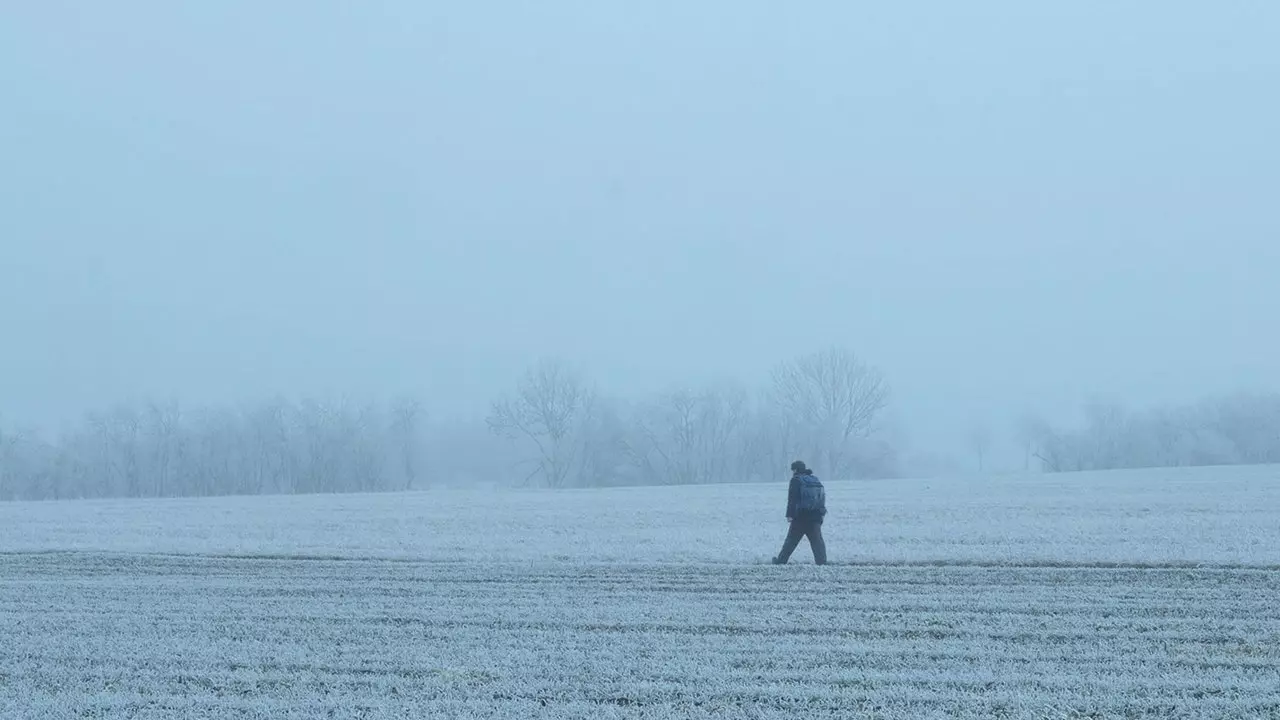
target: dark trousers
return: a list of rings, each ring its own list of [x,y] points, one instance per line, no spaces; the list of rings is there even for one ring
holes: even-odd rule
[[[825,542],[822,533],[822,519],[798,517],[791,522],[789,531],[779,554],[775,560],[776,564],[785,564],[803,537],[807,536],[814,556],[815,564],[821,565],[827,562]]]

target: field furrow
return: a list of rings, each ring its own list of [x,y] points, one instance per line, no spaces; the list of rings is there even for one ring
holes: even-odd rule
[[[813,566],[542,563],[457,563],[14,553],[0,561],[0,717],[264,718],[445,716],[463,718],[853,717],[1280,717],[1280,572],[1246,568],[1160,569],[1029,567]]]

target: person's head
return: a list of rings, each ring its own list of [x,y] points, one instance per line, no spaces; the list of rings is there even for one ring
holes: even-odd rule
[[[796,474],[804,474],[808,472],[808,469],[804,462],[797,460],[792,463],[790,467],[791,471]]]

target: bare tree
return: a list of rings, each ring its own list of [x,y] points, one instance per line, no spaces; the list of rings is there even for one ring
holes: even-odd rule
[[[1118,403],[1100,398],[1095,398],[1086,403],[1084,409],[1089,443],[1091,447],[1087,461],[1089,469],[1108,469],[1124,467],[1131,448],[1127,446],[1132,439],[1129,426],[1129,417],[1127,411]]]
[[[581,453],[576,472],[583,485],[601,486],[627,481],[628,460],[631,456],[631,443],[622,403],[612,398],[595,397],[586,412],[582,426]]]
[[[777,477],[785,472],[790,463],[803,453],[802,442],[803,435],[784,411],[774,403],[772,389],[766,389],[758,395],[756,410],[749,419],[746,431],[744,461],[748,464],[750,477],[758,482]]]
[[[254,472],[256,479],[252,485],[259,493],[274,492],[293,492],[298,478],[298,459],[293,447],[295,437],[294,428],[297,411],[286,399],[277,397],[265,403],[249,409],[242,416],[243,431],[252,450]]]
[[[705,447],[708,476],[719,482],[738,481],[750,470],[746,461],[745,434],[750,425],[752,411],[747,390],[735,383],[708,388],[703,394],[703,406],[702,423],[706,433]]]
[[[178,406],[174,401],[163,405],[151,402],[147,407],[145,419],[148,429],[145,435],[150,455],[147,468],[151,479],[151,491],[155,496],[164,497],[170,494],[174,489],[175,471],[181,455],[180,412]]]
[[[1051,435],[1051,430],[1047,422],[1038,414],[1028,411],[1020,416],[1014,425],[1014,438],[1024,458],[1024,472],[1030,472],[1031,460],[1038,457],[1043,448],[1045,441]]]
[[[694,391],[682,389],[668,392],[641,407],[635,419],[635,438],[632,443],[634,461],[646,481],[659,484],[673,483],[682,484],[721,482],[736,478],[744,469],[744,434],[748,426],[749,416],[746,392],[734,385]]]
[[[635,417],[636,437],[632,444],[635,460],[646,484],[690,484],[698,481],[696,467],[696,400],[692,392],[680,390],[667,393],[641,407]]]
[[[825,472],[834,477],[843,477],[851,470],[855,441],[869,437],[878,429],[878,419],[888,403],[889,387],[882,373],[848,350],[832,347],[777,366],[772,373],[771,401],[779,413],[779,420],[803,438],[797,450],[806,453],[823,466]]]
[[[391,408],[390,430],[398,456],[403,483],[403,489],[412,489],[417,483],[419,454],[418,427],[421,411],[421,403],[414,398],[405,396],[397,400]]]
[[[1253,394],[1237,393],[1212,403],[1208,412],[1202,409],[1200,414],[1208,416],[1207,423],[1231,446],[1231,455],[1234,461],[1255,464],[1270,464],[1280,462],[1280,393],[1275,392]]]
[[[17,494],[16,487],[19,474],[17,453],[18,449],[18,438],[15,434],[7,433],[4,428],[0,425],[0,500],[6,500],[13,499]]]
[[[95,414],[90,416],[89,423],[101,447],[102,461],[99,466],[112,478],[112,491],[127,497],[137,497],[141,495],[141,418],[136,410],[120,404],[107,415]]]
[[[542,360],[528,370],[518,383],[514,395],[495,402],[486,421],[492,432],[510,439],[528,441],[536,450],[536,457],[529,460],[536,467],[524,480],[540,475],[549,487],[563,487],[569,482],[572,469],[580,458],[583,426],[590,412],[595,397],[581,373],[559,360]]]
[[[979,472],[984,472],[986,468],[986,457],[992,441],[992,435],[989,428],[983,423],[977,422],[972,425],[969,432],[968,439],[970,447],[975,452],[977,463],[977,468]]]

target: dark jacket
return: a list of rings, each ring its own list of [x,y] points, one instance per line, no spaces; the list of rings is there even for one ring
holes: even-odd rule
[[[822,513],[814,511],[797,512],[797,507],[799,503],[800,487],[800,475],[812,475],[812,471],[804,471],[793,474],[789,486],[786,517],[796,520],[821,523],[823,519]]]

